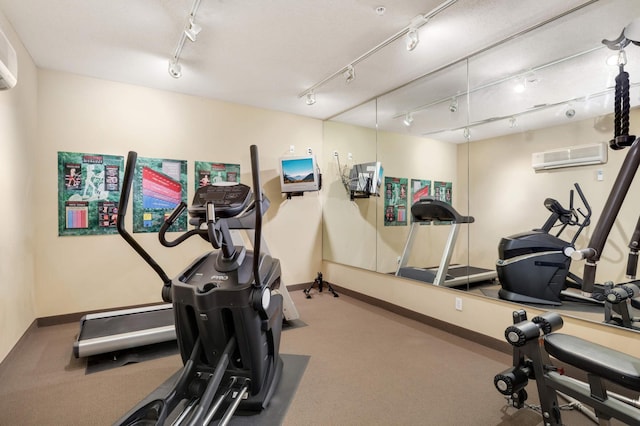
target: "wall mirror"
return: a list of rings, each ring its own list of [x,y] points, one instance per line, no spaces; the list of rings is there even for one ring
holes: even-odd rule
[[[634,17],[640,17],[640,3],[629,0],[589,1],[569,13],[561,13],[521,29],[434,71],[425,70],[424,76],[325,122],[325,155],[337,148],[341,160],[350,152],[355,153],[360,145],[358,134],[370,141],[368,158],[374,157],[383,164],[385,177],[407,178],[410,192],[411,178],[452,183],[452,203],[460,213],[474,217],[475,223],[460,228],[453,261],[486,268],[496,268],[499,244],[502,238],[541,227],[551,214],[543,204],[548,197],[568,208],[572,189],[574,207],[585,211],[574,185],[579,185],[592,211],[591,224],[583,228],[575,241],[576,248],[586,247],[627,151],[611,151],[607,144],[613,135],[614,90],[618,53],[602,45],[602,39],[615,39]],[[393,273],[403,249],[410,226],[385,226],[385,195],[372,199],[350,201],[342,188],[343,210],[336,209],[333,189],[334,161],[326,158],[325,172],[330,189],[325,204],[324,259],[383,273]],[[638,217],[633,195],[639,193],[640,183],[635,181],[612,230],[598,265],[597,282],[624,282],[628,245]],[[533,155],[580,147],[595,147],[605,145],[606,163],[549,169],[532,167]],[[447,237],[446,226],[422,228],[411,261],[426,265],[436,264]],[[633,108],[640,104],[640,46],[628,45],[625,50],[630,81],[631,133],[640,133],[640,114]],[[602,305],[586,310],[577,302],[564,298],[560,306],[536,305],[559,310],[566,314],[601,322],[604,318]],[[490,297],[498,297],[500,284],[456,287]],[[357,210],[359,219],[367,222],[366,228],[350,222],[343,209]],[[558,237],[570,242],[580,228],[568,226]],[[569,270],[580,278],[584,264],[573,260]],[[353,162],[342,161],[342,167],[349,167],[362,159],[353,155]],[[425,260],[414,258],[417,252],[429,254]],[[352,252],[354,246],[361,257],[366,252],[366,261]],[[358,112],[366,112],[368,118],[364,120]],[[554,236],[561,228],[553,227]]]

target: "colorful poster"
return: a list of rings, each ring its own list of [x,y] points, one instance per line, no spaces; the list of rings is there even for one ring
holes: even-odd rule
[[[58,152],[58,236],[96,235],[111,234],[117,233],[116,225],[117,211],[124,169],[124,157],[107,155],[67,152]]]
[[[448,182],[434,181],[434,188],[433,197],[437,200],[445,202],[451,205],[452,203],[452,182]]]
[[[214,183],[221,182],[240,182],[240,164],[215,163],[195,161],[195,189]]]
[[[187,166],[187,162],[183,160],[176,160],[145,158],[137,158],[133,189],[133,231],[138,233],[147,232],[158,232],[164,221],[182,201],[186,202]],[[187,228],[187,215],[182,214],[169,230],[173,232],[184,232]]]
[[[408,205],[407,201],[408,179],[404,178],[385,177],[384,192],[384,226],[403,226],[407,225]]]
[[[430,197],[431,193],[431,180],[411,179],[411,207],[422,198]],[[411,217],[411,222],[413,222],[413,218],[409,210],[409,214]]]

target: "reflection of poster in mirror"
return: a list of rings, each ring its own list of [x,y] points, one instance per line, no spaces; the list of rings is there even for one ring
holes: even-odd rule
[[[185,160],[174,160],[147,158],[138,158],[136,166],[133,189],[133,232],[158,232],[164,220],[182,201],[186,202],[187,164]],[[185,213],[175,221],[170,230],[178,232],[186,231],[187,225],[187,219]]]
[[[429,197],[431,194],[431,180],[411,179],[411,206],[417,202],[422,198]],[[407,214],[411,215],[410,210]],[[413,217],[410,221],[413,222]]]
[[[407,225],[407,215],[408,211],[407,206],[407,202],[408,178],[403,178],[385,177],[384,204],[384,226],[403,226]]]
[[[223,182],[240,182],[240,165],[236,164],[216,163],[195,161],[195,189],[214,183]]]
[[[452,182],[445,182],[435,181],[433,187],[434,187],[433,196],[436,200],[442,201],[452,205]]]
[[[120,196],[120,189],[124,166],[124,157],[94,154],[66,152],[58,152],[58,236],[115,234],[116,228],[117,207]]]

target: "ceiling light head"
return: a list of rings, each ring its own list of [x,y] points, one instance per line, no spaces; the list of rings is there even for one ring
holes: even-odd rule
[[[184,32],[188,39],[194,42],[197,40],[197,35],[201,32],[202,28],[202,27],[194,22],[194,20],[193,15],[189,20],[188,24],[185,29]]]
[[[313,91],[311,91],[306,94],[306,104],[309,106],[313,105],[316,103],[316,99],[315,94]]]
[[[346,83],[351,83],[355,78],[355,70],[353,66],[354,65],[349,65],[345,70],[343,73]]]
[[[416,27],[411,27],[407,33],[406,38],[406,49],[409,51],[413,51],[415,48],[419,43],[419,38],[418,31]]]
[[[452,98],[449,107],[450,112],[453,113],[457,112],[458,108],[458,102],[457,97],[453,97],[455,98]]]
[[[413,117],[411,113],[407,113],[404,118],[403,120],[403,124],[407,127],[409,127],[412,125],[413,121]]]
[[[467,127],[466,126],[463,130],[463,135],[466,140],[469,141],[471,137],[471,133],[469,128]]]
[[[181,77],[182,75],[181,66],[177,61],[176,59],[171,59],[169,62],[168,71],[171,76],[176,79]]]
[[[576,112],[575,110],[572,106],[568,105],[566,110],[565,112],[565,116],[569,119],[573,118],[575,116]]]

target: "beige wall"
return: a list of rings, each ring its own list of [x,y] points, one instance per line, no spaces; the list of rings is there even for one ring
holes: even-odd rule
[[[390,132],[379,132],[378,141],[378,159],[383,163],[385,176],[406,178],[409,186],[412,179],[431,180],[431,194],[433,195],[433,183],[437,181],[452,182],[454,207],[457,202],[458,183],[457,178],[457,149],[456,145],[431,139]],[[378,198],[378,209],[377,271],[388,273],[396,271],[398,257],[401,256],[410,230],[410,211],[407,212],[407,226],[384,226],[384,197]],[[444,248],[445,242],[451,227],[434,225],[432,226],[420,226],[415,232],[414,244],[407,265],[424,267],[439,264]],[[407,196],[411,198],[411,189],[407,187]],[[411,207],[411,199],[406,206]]]
[[[37,244],[35,218],[43,214],[45,210],[41,210],[33,196],[35,188],[44,181],[35,166],[36,156],[37,83],[35,65],[8,23],[0,12],[0,26],[17,52],[19,73],[17,86],[10,90],[0,91],[0,158],[2,162],[0,169],[0,192],[2,199],[0,214],[0,297],[0,360],[2,360],[36,317],[34,269],[34,248]]]
[[[193,161],[240,163],[243,182],[251,185],[250,174],[249,145],[256,144],[260,149],[261,177],[271,204],[264,222],[265,239],[273,255],[282,260],[284,284],[308,282],[319,267],[321,255],[321,205],[319,193],[312,193],[286,201],[280,193],[278,160],[294,144],[301,153],[308,147],[321,153],[322,124],[319,120],[117,83],[41,69],[39,73],[39,98],[38,157],[30,167],[44,176],[35,190],[34,197],[42,214],[36,216],[35,225],[38,232],[35,248],[37,267],[36,279],[37,315],[41,317],[60,314],[160,301],[161,281],[118,235],[73,237],[58,237],[56,212],[57,194],[57,151],[83,152],[126,156],[127,150],[136,150],[140,156],[188,160],[188,199],[193,196]],[[203,240],[193,238],[177,248],[164,248],[158,243],[156,234],[135,234],[170,277],[176,275],[196,256],[211,249]]]

